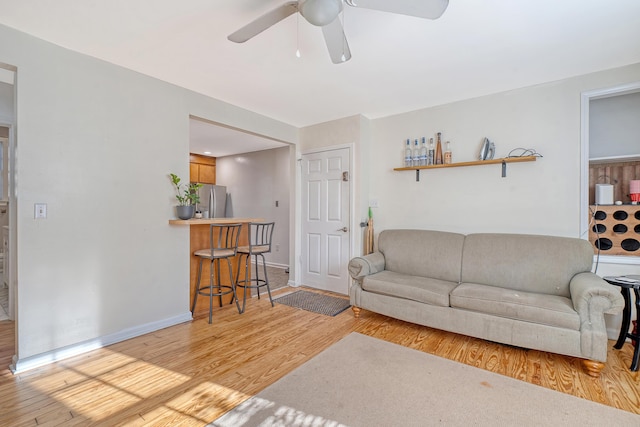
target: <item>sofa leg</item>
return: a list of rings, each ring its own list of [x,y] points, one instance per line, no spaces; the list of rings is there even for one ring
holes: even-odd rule
[[[355,318],[359,318],[360,316],[361,308],[354,306],[352,306],[352,308],[354,315]]]
[[[595,378],[599,378],[600,377],[600,373],[603,369],[605,365],[604,363],[596,361],[590,360],[583,360],[582,362],[586,371],[586,373],[590,376]]]

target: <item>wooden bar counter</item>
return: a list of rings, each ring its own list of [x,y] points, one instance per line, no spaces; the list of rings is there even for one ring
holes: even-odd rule
[[[199,249],[208,248],[210,244],[209,237],[210,224],[233,224],[238,223],[242,224],[239,239],[239,246],[248,245],[248,223],[253,222],[262,222],[263,218],[213,218],[209,219],[169,220],[169,224],[174,225],[185,225],[190,227],[190,293],[189,308],[190,310],[195,291],[199,259],[193,253]],[[194,314],[204,313],[208,313],[209,307],[209,298],[199,295],[197,304]],[[210,263],[206,259],[203,263],[202,280],[202,284],[209,284],[209,269]],[[228,271],[226,263],[223,259],[221,262],[221,278],[223,284],[229,284]],[[238,255],[231,262],[234,278],[238,267]],[[223,296],[223,304],[229,304],[231,300],[231,294]],[[242,289],[238,289],[238,296],[241,300],[243,297]],[[241,269],[240,276],[240,280],[244,280],[244,269]],[[214,307],[218,306],[217,297],[214,297]]]

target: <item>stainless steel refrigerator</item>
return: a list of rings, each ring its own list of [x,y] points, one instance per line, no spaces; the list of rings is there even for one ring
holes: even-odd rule
[[[226,217],[226,205],[227,197],[226,186],[203,184],[199,191],[200,202],[196,207],[196,209],[203,213],[203,218],[222,218]]]

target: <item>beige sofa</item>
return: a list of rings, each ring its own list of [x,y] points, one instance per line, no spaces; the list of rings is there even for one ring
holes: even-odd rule
[[[349,270],[353,280],[350,290],[350,298],[356,318],[365,309],[399,319],[443,330],[516,346],[583,358],[586,373],[597,378],[606,363],[608,341],[604,315],[622,312],[624,302],[619,290],[591,272],[593,253],[591,246],[587,241],[575,238],[514,234],[462,234],[424,230],[384,230],[378,236],[378,252],[350,260]]]

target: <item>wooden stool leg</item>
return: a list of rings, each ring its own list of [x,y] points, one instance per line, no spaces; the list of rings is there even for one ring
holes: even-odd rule
[[[210,263],[210,273],[209,294],[209,324],[213,323],[212,322],[213,304],[213,299],[214,293],[213,289],[214,285],[214,260],[212,259]]]
[[[200,284],[202,269],[202,263],[203,261],[201,257],[199,261],[199,266],[197,274],[195,289],[194,297],[191,309],[192,317],[193,315],[195,310],[198,294],[200,290]]]

